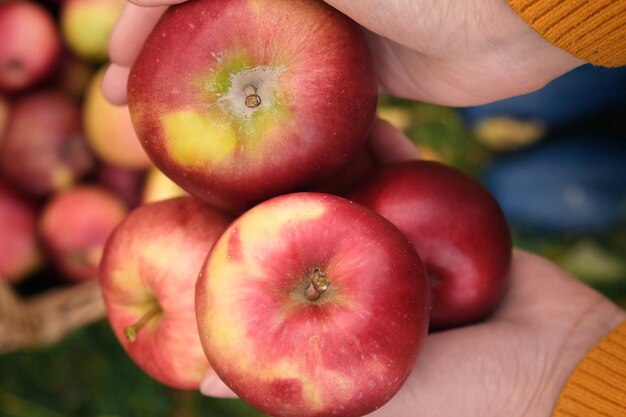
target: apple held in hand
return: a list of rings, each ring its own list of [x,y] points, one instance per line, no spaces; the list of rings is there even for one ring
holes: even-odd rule
[[[349,198],[378,212],[398,227],[409,239],[416,249],[424,263],[431,281],[432,301],[431,328],[443,328],[467,324],[481,320],[494,310],[502,297],[507,285],[512,246],[508,225],[497,202],[483,186],[460,171],[437,162],[427,161],[413,161],[395,165],[383,170],[349,194]]]
[[[361,28],[348,18],[319,0],[194,0],[171,7],[157,24],[131,69],[128,85],[128,103],[137,134],[150,157],[158,168],[193,196],[217,206],[232,209],[242,209],[269,197],[323,181],[330,177],[348,162],[364,142],[372,124],[377,100],[377,84],[370,55]]]
[[[182,389],[198,389],[202,376],[211,369],[200,344],[194,309],[194,291],[196,280],[204,260],[213,244],[230,220],[225,214],[203,205],[190,197],[183,197],[141,206],[130,213],[107,242],[100,270],[100,280],[109,321],[120,343],[137,365],[152,377],[165,384]]]
[[[370,210],[339,197],[320,193],[294,193],[270,199],[249,210],[229,226],[209,253],[196,287],[196,311],[202,344],[209,360],[222,380],[245,401],[275,417],[340,416],[359,416],[379,408],[396,393],[411,370],[427,334],[429,306],[429,294],[424,267],[413,247],[391,223]]]

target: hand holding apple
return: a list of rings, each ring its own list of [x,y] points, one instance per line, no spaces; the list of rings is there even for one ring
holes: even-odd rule
[[[475,105],[534,91],[560,75],[584,63],[541,38],[504,2],[497,0],[468,3],[467,7],[462,7],[454,0],[442,0],[435,2],[420,0],[409,3],[399,0],[387,0],[382,8],[378,0],[326,0],[328,4],[336,8],[366,28],[381,86],[385,92],[395,96],[455,106]],[[131,5],[125,9],[112,34],[110,47],[112,64],[105,79],[105,93],[114,103],[126,102],[126,82],[128,71],[148,34],[166,7],[182,0],[132,0],[139,6]]]
[[[393,225],[372,211],[336,196],[318,193],[295,193],[270,199],[249,210],[231,224],[218,240],[208,256],[196,286],[196,312],[201,341],[209,360],[221,379],[241,398],[275,417],[340,416],[360,416],[381,406],[397,392],[413,366],[426,336],[430,304],[424,267],[414,249]]]
[[[505,416],[509,417],[550,416],[567,378],[588,349],[626,318],[626,313],[603,296],[545,259],[515,249],[510,270],[510,287],[495,314],[486,321],[473,325],[429,334],[415,367],[403,387],[389,403],[367,417],[415,417],[417,413],[428,417],[473,416]]]
[[[196,0],[172,7],[164,15],[146,41],[130,72],[128,86],[129,110],[139,138],[154,164],[191,195],[215,206],[231,209],[243,209],[266,198],[328,179],[349,161],[365,141],[374,117],[377,97],[377,86],[370,55],[361,28],[345,16],[320,1],[261,0],[253,3],[243,0]]]

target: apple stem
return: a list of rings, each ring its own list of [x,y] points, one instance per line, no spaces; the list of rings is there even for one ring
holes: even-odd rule
[[[244,94],[246,95],[245,104],[248,108],[254,108],[258,107],[261,103],[261,99],[256,93],[256,89],[255,87],[251,85],[247,85],[244,90]]]
[[[151,319],[157,315],[162,311],[159,305],[157,303],[141,317],[135,323],[124,328],[124,334],[127,340],[131,343],[135,342],[138,333],[144,325],[148,323]]]
[[[327,275],[318,268],[314,268],[310,276],[310,284],[307,288],[305,292],[305,296],[307,300],[311,301],[315,301],[319,299],[322,293],[323,293],[330,287],[330,282]]]

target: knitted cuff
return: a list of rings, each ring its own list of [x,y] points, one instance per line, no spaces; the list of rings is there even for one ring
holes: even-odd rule
[[[524,20],[539,34],[548,41],[576,57],[596,65],[611,67],[626,65],[626,0],[507,0],[516,13]]]
[[[570,377],[561,393],[552,417],[589,417],[626,416],[626,322],[623,322],[588,352]]]

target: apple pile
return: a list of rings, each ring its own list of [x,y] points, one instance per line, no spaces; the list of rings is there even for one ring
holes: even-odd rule
[[[127,107],[116,107],[106,101],[100,89],[102,74],[107,61],[107,45],[112,28],[125,0],[11,0],[0,2],[0,238],[0,280],[16,286],[38,287],[38,280],[49,281],[40,286],[65,285],[96,279],[104,245],[114,228],[126,217],[127,213],[145,200],[153,201],[185,194],[168,180],[149,180],[155,168],[137,139]]]
[[[99,279],[112,330],[133,361],[151,377],[174,388],[197,390],[207,377],[223,381],[222,393],[237,396],[273,417],[363,416],[381,407],[395,395],[415,365],[430,330],[443,330],[487,319],[506,292],[512,240],[503,214],[494,198],[474,179],[442,163],[422,161],[383,165],[369,147],[368,139],[376,114],[378,87],[373,61],[361,26],[320,0],[191,0],[168,8],[150,35],[129,73],[127,107],[113,107],[101,96],[102,44],[120,6],[118,0],[66,0],[58,4],[17,0],[0,5],[0,34],[23,30],[15,17],[25,5],[40,10],[29,19],[50,18],[49,33],[33,50],[0,43],[0,213],[11,218],[11,246],[0,253],[0,275],[14,281],[42,257],[54,260],[56,270],[71,281]],[[54,57],[41,61],[43,47]]]

